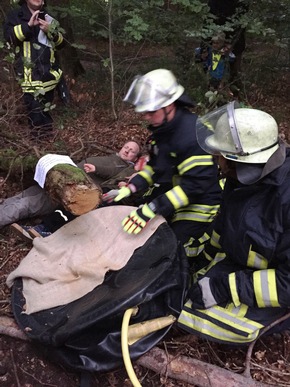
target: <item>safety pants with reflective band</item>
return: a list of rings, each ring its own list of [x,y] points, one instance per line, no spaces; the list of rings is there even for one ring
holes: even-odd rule
[[[254,341],[258,337],[260,330],[264,327],[269,325],[287,313],[287,308],[250,308],[243,304],[236,308],[233,303],[224,307],[216,305],[208,309],[192,309],[192,303],[189,299],[185,304],[181,313],[178,319],[178,323],[179,327],[190,333],[195,334],[205,339],[218,342],[244,344]]]

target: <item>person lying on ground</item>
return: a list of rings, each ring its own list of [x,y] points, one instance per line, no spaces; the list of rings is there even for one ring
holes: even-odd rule
[[[105,190],[113,189],[118,187],[113,178],[118,175],[117,182],[123,180],[125,176],[128,176],[134,173],[134,164],[137,160],[140,154],[140,147],[138,143],[134,141],[128,141],[123,146],[119,152],[110,155],[93,157],[82,161],[77,166],[83,169],[85,164],[92,163],[96,169],[94,173],[90,175],[95,183]],[[0,229],[14,222],[25,219],[46,215],[58,208],[58,204],[52,201],[47,193],[38,185],[33,185],[17,195],[3,200],[0,206]]]
[[[77,217],[61,207],[58,207],[55,211],[43,217],[42,222],[36,226],[26,225],[21,225],[17,223],[12,223],[10,227],[13,232],[14,232],[23,239],[30,241],[36,237],[47,237],[64,225]],[[127,176],[127,172],[132,172],[132,168],[125,168],[120,173],[103,183],[103,187],[102,188],[105,192],[120,185],[122,186],[127,185],[131,177]],[[138,204],[142,199],[143,192],[139,194],[135,194],[128,198],[125,198],[120,204],[133,206]],[[147,156],[140,156],[134,165],[134,173],[130,176],[134,176],[138,171],[145,166],[148,159]],[[95,172],[95,166],[88,164],[83,164],[87,171]],[[105,202],[99,206],[101,207],[109,204]],[[110,205],[114,204],[118,203],[110,203]]]

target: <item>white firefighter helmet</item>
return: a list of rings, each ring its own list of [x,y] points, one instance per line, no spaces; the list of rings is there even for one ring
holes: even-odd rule
[[[156,69],[142,76],[137,76],[132,83],[124,99],[124,101],[128,102],[135,106],[135,112],[151,112],[167,106],[178,99],[184,92],[184,87],[179,84],[171,71],[164,69]]]
[[[266,112],[260,110],[249,108],[239,108],[236,102],[232,102],[200,118],[197,124],[197,132],[198,140],[202,148],[212,154],[221,154],[226,158],[235,161],[245,163],[266,163],[271,156],[278,148],[278,126],[274,118]]]

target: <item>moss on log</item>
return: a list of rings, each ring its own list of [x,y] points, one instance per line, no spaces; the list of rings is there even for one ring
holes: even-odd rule
[[[9,148],[5,149],[0,149],[0,170],[7,173],[9,170],[11,175],[20,174],[29,171],[33,171],[38,161],[38,157],[35,155],[30,153],[21,155],[20,153],[12,149]]]

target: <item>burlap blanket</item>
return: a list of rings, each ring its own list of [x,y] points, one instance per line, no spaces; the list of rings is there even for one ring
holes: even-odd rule
[[[131,212],[134,207],[122,206],[117,205],[98,209],[81,216],[64,226],[47,238],[35,238],[33,242],[33,248],[14,271],[7,277],[7,285],[11,287],[15,278],[22,277],[23,281],[23,294],[26,300],[26,308],[23,312],[29,314],[69,303],[85,295],[103,282],[106,272],[110,270],[118,270],[124,267],[133,254],[134,250],[143,245],[155,231],[162,222],[166,221],[160,216],[156,216],[139,235],[130,235],[124,232],[121,225],[123,218]]]

